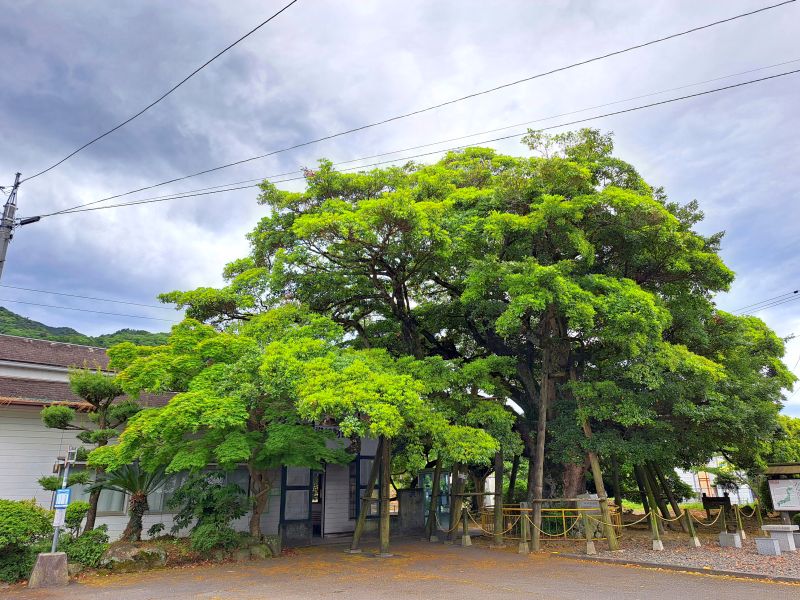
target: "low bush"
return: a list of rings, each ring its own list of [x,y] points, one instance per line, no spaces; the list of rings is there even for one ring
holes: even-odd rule
[[[0,500],[0,581],[14,582],[25,578],[29,575],[38,552],[47,551],[46,537],[52,532],[52,513],[38,506],[33,500],[23,501]]]
[[[165,523],[155,523],[148,529],[147,533],[149,538],[155,538],[161,535],[165,528]]]
[[[90,506],[88,502],[80,501],[76,501],[69,504],[67,507],[65,515],[65,524],[68,529],[70,529],[74,537],[79,535],[82,522],[89,510]]]
[[[76,537],[65,536],[59,543],[59,550],[65,552],[70,563],[79,563],[85,566],[92,567],[97,567],[103,555],[109,547],[108,540],[109,540],[106,524],[84,533]]]
[[[207,553],[215,549],[232,549],[239,545],[240,537],[237,532],[228,526],[223,526],[211,523],[208,523],[198,526],[193,529],[190,536],[192,550],[202,553]]]

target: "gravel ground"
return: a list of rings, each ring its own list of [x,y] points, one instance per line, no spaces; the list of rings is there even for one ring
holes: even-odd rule
[[[773,556],[758,555],[753,537],[766,537],[766,534],[755,529],[747,531],[747,539],[743,541],[742,548],[720,548],[717,537],[718,531],[700,536],[702,548],[688,548],[688,535],[668,532],[662,537],[664,552],[653,551],[648,531],[636,531],[622,539],[622,551],[613,553],[608,550],[601,541],[597,543],[598,556],[605,558],[612,558],[630,561],[653,563],[665,565],[733,571],[772,577],[786,577],[800,579],[800,551]]]

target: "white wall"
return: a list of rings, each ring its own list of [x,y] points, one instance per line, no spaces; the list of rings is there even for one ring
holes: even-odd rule
[[[75,432],[45,428],[39,415],[42,407],[14,406],[0,406],[0,498],[15,500],[35,499],[42,507],[50,509],[52,493],[41,488],[37,481],[41,476],[52,474],[52,468],[58,457],[65,455],[69,446],[77,447],[83,444],[75,436]],[[279,468],[273,472],[273,485],[267,510],[262,516],[261,522],[263,534],[277,534],[279,529],[281,476]],[[125,529],[128,519],[126,514],[100,515],[97,519],[97,525],[108,525],[110,539],[117,539]],[[167,533],[173,524],[172,512],[146,513],[143,520],[144,532],[155,523],[163,522]],[[247,531],[249,516],[245,516],[233,524],[237,530]]]

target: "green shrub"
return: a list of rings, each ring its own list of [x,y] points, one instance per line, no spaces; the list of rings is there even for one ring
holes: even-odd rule
[[[109,546],[108,541],[107,526],[104,525],[84,533],[76,537],[66,537],[59,541],[59,550],[67,554],[69,562],[74,563],[80,563],[85,566],[93,567],[97,567],[103,555]]]
[[[52,517],[50,512],[39,507],[33,500],[23,501],[0,500],[0,581],[14,582],[28,577],[39,552],[48,551],[49,547],[45,540],[52,531],[51,521]]]
[[[10,546],[21,546],[30,544],[52,532],[52,514],[36,504],[34,500],[20,501],[4,500],[0,499],[0,550]]]
[[[68,529],[70,529],[75,536],[79,535],[82,522],[89,510],[90,506],[88,502],[80,501],[76,501],[69,504],[67,507],[65,515],[65,524]]]
[[[155,523],[148,529],[147,533],[149,538],[153,538],[157,537],[164,531],[165,527],[164,523]]]
[[[211,523],[208,523],[198,526],[193,529],[190,536],[192,550],[202,553],[207,553],[212,550],[217,549],[231,549],[236,547],[239,543],[240,538],[236,531],[228,526],[222,526]]]
[[[174,518],[173,533],[190,526],[193,522],[195,529],[206,524],[222,527],[228,527],[230,522],[243,516],[249,508],[247,499],[243,490],[235,484],[225,482],[225,476],[221,473],[206,473],[191,476],[184,484],[177,489],[168,503],[168,507],[179,509]]]

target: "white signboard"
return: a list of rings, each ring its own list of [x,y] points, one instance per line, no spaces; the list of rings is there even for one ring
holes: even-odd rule
[[[776,511],[800,511],[800,479],[792,479],[790,480],[770,480],[769,485],[773,506]]]
[[[66,508],[57,508],[54,514],[53,527],[63,527],[65,524],[65,518]]]
[[[55,491],[54,508],[58,509],[67,507],[70,501],[71,493],[71,489],[67,488],[62,488]]]

